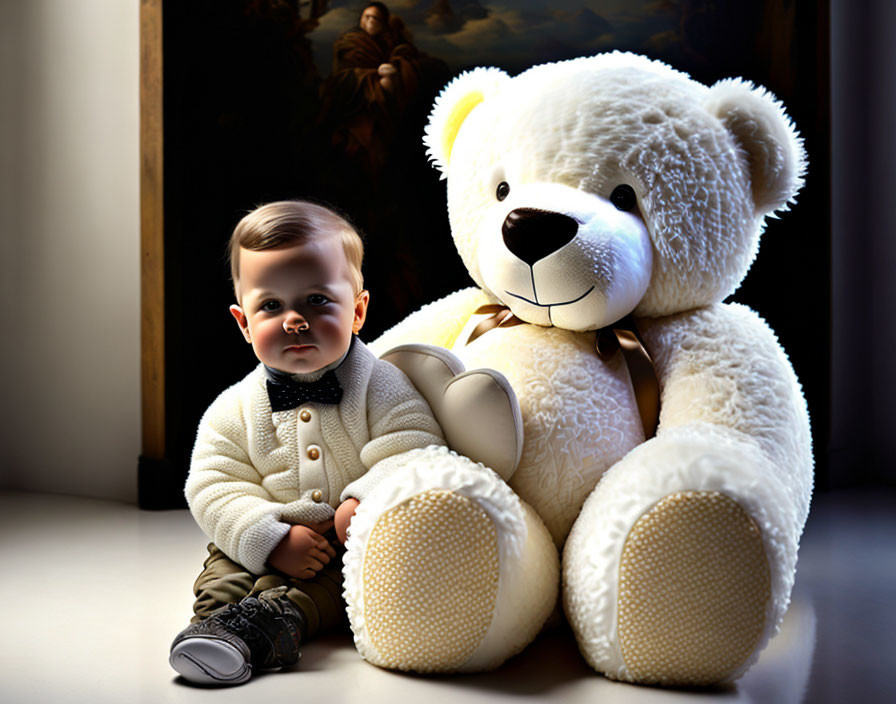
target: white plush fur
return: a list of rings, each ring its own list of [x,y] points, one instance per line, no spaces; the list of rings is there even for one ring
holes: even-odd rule
[[[667,494],[685,490],[723,492],[741,505],[759,526],[770,567],[772,595],[761,643],[733,678],[750,666],[782,620],[793,582],[798,544],[812,492],[812,460],[807,409],[789,361],[765,323],[747,307],[721,303],[737,287],[753,261],[766,215],[787,208],[801,185],[806,163],[802,144],[780,104],[765,91],[740,80],[721,81],[711,89],[662,64],[632,54],[613,53],[531,68],[514,79],[483,70],[458,77],[437,101],[426,137],[432,155],[448,181],[448,210],[456,246],[478,288],[458,292],[411,315],[371,346],[381,352],[400,343],[421,342],[451,347],[468,368],[492,367],[508,377],[520,402],[525,432],[522,459],[509,487],[538,514],[563,556],[563,603],[585,658],[598,670],[619,679],[627,676],[616,633],[616,600],[619,559],[630,527]],[[631,312],[657,367],[661,391],[661,418],[656,436],[645,440],[622,355],[602,360],[594,354],[595,329]],[[580,229],[573,239],[531,265],[515,260],[500,231],[510,210],[529,207],[549,209],[575,219]],[[529,324],[495,329],[467,344],[470,332],[483,318],[474,311],[484,303],[504,303]],[[631,185],[637,199],[636,209],[618,216],[610,197],[619,184]],[[563,298],[582,284],[595,287],[585,306],[565,305]],[[537,305],[524,305],[513,295],[528,286]],[[440,481],[449,489],[464,483],[447,472]],[[502,181],[510,187],[499,199],[496,188]]]
[[[434,163],[442,170],[444,179],[453,143],[452,138],[470,111],[487,97],[492,97],[510,77],[505,72],[495,68],[477,68],[467,72],[446,86],[436,99],[432,118],[425,129],[424,142],[427,147],[427,153]]]
[[[745,151],[753,173],[751,178],[754,203],[757,211],[762,214],[779,209],[784,209],[803,184],[806,163],[802,139],[797,135],[795,127],[785,112],[783,105],[765,90],[740,79],[727,79],[718,82],[711,88],[704,105],[708,112],[718,117]]]
[[[542,517],[557,546],[561,547],[583,503],[605,471],[643,441],[644,436],[625,367],[620,355],[604,362],[595,355],[593,336],[552,327],[521,325],[490,331],[468,345],[461,343],[452,348],[468,368],[494,368],[509,380],[520,402],[524,431],[523,451],[520,463],[509,485]]]

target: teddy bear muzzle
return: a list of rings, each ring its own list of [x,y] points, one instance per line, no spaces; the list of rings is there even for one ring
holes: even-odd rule
[[[622,212],[603,196],[556,182],[516,183],[506,198],[493,203],[488,214],[480,219],[474,255],[479,267],[473,277],[518,318],[528,323],[580,331],[598,329],[623,317],[637,306],[649,284],[652,271],[652,245],[646,225],[638,212]]]

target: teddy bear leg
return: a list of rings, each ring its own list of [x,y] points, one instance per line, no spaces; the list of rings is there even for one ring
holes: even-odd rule
[[[443,449],[429,448],[399,476],[383,481],[361,504],[352,521],[345,563],[345,594],[356,645],[364,658],[381,667],[418,672],[470,672],[494,668],[531,642],[556,603],[559,568],[557,554],[550,536],[534,511],[524,504],[494,472]]]
[[[611,678],[646,684],[675,685],[704,685],[733,680],[748,670],[779,625],[788,604],[795,570],[796,552],[811,484],[785,487],[761,461],[761,455],[748,444],[724,443],[707,432],[687,439],[659,437],[637,448],[609,471],[586,502],[566,544],[563,560],[564,606],[582,652],[591,665]]]

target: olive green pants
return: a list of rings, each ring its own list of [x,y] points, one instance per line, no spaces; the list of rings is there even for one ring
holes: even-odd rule
[[[261,576],[250,573],[242,566],[232,561],[213,543],[208,544],[209,555],[204,564],[204,568],[196,580],[193,588],[196,598],[193,608],[195,614],[192,619],[194,623],[202,620],[221,607],[238,602],[246,596],[256,596],[262,591],[284,585],[288,587],[286,594],[302,611],[306,618],[309,638],[327,631],[347,626],[346,610],[342,595],[342,560],[345,550],[332,531],[326,535],[337,554],[313,579],[301,580],[276,571]]]

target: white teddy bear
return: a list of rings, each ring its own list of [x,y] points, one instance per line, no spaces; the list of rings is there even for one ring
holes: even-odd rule
[[[491,367],[507,377],[519,400],[525,437],[518,467],[507,483],[489,469],[449,452],[420,451],[420,461],[401,476],[384,483],[361,505],[352,524],[345,570],[349,614],[360,654],[380,666],[417,671],[477,671],[497,666],[532,641],[556,605],[558,592],[583,654],[593,668],[617,680],[674,685],[711,683],[736,679],[748,669],[780,625],[793,586],[798,544],[810,503],[813,465],[807,408],[791,365],[768,326],[749,307],[721,302],[737,288],[756,254],[765,216],[786,208],[802,184],[805,161],[801,141],[779,103],[764,90],[736,78],[707,87],[660,63],[634,54],[612,53],[535,67],[513,78],[496,69],[475,69],[456,78],[437,99],[425,136],[431,155],[447,180],[449,217],[456,246],[477,287],[457,292],[414,313],[372,345],[377,354],[405,343],[427,343],[451,349],[467,367]],[[654,435],[651,381],[658,380],[661,412]],[[613,329],[626,354],[605,349]],[[655,364],[655,378],[645,373],[643,347]],[[634,326],[625,331],[618,322],[628,315]],[[489,433],[487,418],[475,422]]]

